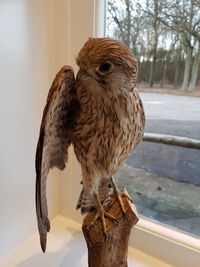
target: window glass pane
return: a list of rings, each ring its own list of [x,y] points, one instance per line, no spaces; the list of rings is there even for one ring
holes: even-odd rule
[[[200,16],[199,1],[187,0],[149,0],[145,1],[123,0],[108,0],[107,7],[106,36],[120,40],[129,46],[137,58],[139,70],[137,86],[144,105],[146,116],[146,122],[145,133],[161,134],[200,140],[200,25]],[[200,236],[200,150],[152,142],[143,141],[134,151],[120,170],[116,175],[115,180],[120,188],[126,187],[132,197],[140,215],[171,226],[196,236]]]

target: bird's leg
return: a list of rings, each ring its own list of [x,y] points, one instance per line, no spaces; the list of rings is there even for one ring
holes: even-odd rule
[[[111,176],[111,180],[114,192],[113,193],[113,194],[116,198],[118,201],[120,206],[123,213],[124,215],[125,213],[125,209],[122,199],[122,197],[125,197],[132,202],[132,200],[129,195],[124,192],[120,193],[119,193],[117,188],[112,177]]]
[[[93,225],[95,221],[99,218],[101,219],[103,227],[103,231],[106,236],[107,227],[106,229],[106,222],[105,217],[107,217],[113,220],[117,221],[114,216],[113,216],[104,210],[104,207],[102,205],[98,195],[96,194],[95,193],[95,197],[97,205],[97,210],[94,218],[92,222]]]

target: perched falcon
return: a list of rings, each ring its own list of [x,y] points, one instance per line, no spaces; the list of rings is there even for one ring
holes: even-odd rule
[[[110,188],[113,190],[121,204],[122,210],[124,212],[124,207],[113,181],[112,176],[120,167],[137,144],[142,140],[144,129],[145,117],[141,100],[135,87],[137,75],[137,62],[131,51],[122,42],[107,38],[90,38],[81,49],[77,58],[77,63],[80,68],[75,80],[73,69],[69,66],[65,66],[59,71],[54,80],[50,89],[43,115],[40,131],[36,154],[36,207],[38,226],[42,250],[45,251],[46,247],[46,237],[50,227],[48,216],[46,194],[46,181],[48,173],[51,168],[56,167],[62,170],[66,167],[68,148],[72,143],[77,158],[81,166],[82,172],[82,182],[83,188],[77,206],[82,213],[89,212],[96,210],[96,218],[101,217],[104,232],[106,232],[106,225],[104,216],[113,217],[104,210],[104,201],[109,195]]]

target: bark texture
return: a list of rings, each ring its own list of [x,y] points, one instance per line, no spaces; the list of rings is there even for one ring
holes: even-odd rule
[[[200,140],[188,138],[176,136],[171,135],[159,134],[149,133],[145,133],[143,139],[143,141],[166,144],[173,146],[185,147],[195,149],[200,149]]]
[[[197,80],[199,66],[200,60],[200,42],[198,45],[198,51],[196,55],[195,56],[193,65],[192,70],[190,85],[189,86],[189,90],[187,91],[191,92],[195,90],[195,88]]]
[[[182,87],[182,90],[188,90],[189,81],[190,77],[190,72],[192,64],[192,49],[188,46],[186,49],[186,60],[185,64],[184,75]]]
[[[122,213],[121,208],[118,201],[112,201],[113,203],[109,209],[108,212],[116,218],[118,222],[106,218],[107,228],[107,232],[106,237],[103,231],[101,222],[99,218],[94,224],[91,224],[94,218],[94,214],[89,214],[84,217],[82,229],[84,234],[88,249],[88,267],[127,267],[128,243],[130,234],[132,227],[138,222],[138,218],[134,211],[134,207],[126,197],[122,197],[123,202],[126,210],[125,215]]]

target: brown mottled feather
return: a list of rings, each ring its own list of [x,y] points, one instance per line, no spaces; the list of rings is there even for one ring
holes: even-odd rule
[[[50,168],[57,167],[62,170],[65,166],[67,159],[67,148],[71,142],[69,127],[72,122],[71,114],[72,110],[76,104],[75,95],[73,91],[74,80],[74,76],[72,68],[68,66],[64,66],[57,74],[53,82],[49,92],[46,105],[44,109],[36,153],[36,162],[35,160],[36,168],[36,209],[39,233],[40,233],[40,239],[42,250],[45,251],[46,247],[46,236],[50,229],[50,225],[48,217],[46,194],[46,180]]]
[[[90,38],[84,45],[80,51],[77,58],[77,63],[80,68],[74,85],[73,73],[70,67],[66,67],[60,71],[57,75],[50,90],[43,116],[36,156],[36,171],[37,175],[36,186],[36,208],[42,249],[45,251],[46,245],[46,236],[50,226],[47,216],[46,191],[46,179],[50,168],[55,166],[62,170],[67,160],[67,148],[72,142],[76,156],[81,166],[82,172],[83,189],[81,193],[77,206],[83,213],[92,211],[96,209],[95,195],[98,194],[105,208],[110,198],[111,190],[110,185],[110,178],[120,167],[134,148],[142,139],[144,131],[145,117],[142,103],[135,87],[137,76],[137,63],[131,51],[122,43],[112,39],[106,38]],[[101,71],[101,66],[106,63],[109,71]],[[69,71],[65,73],[65,68]]]

